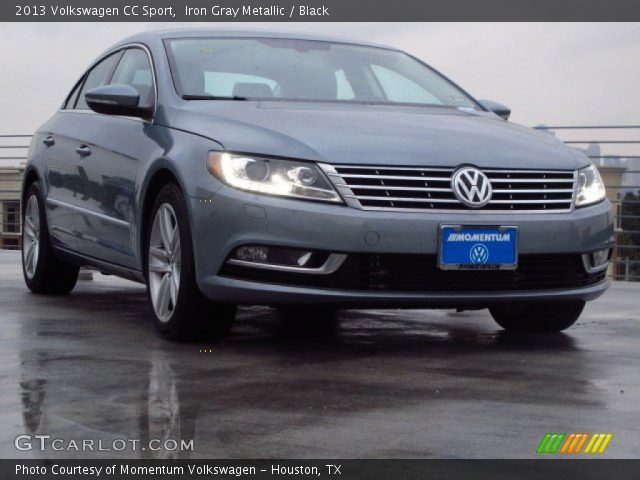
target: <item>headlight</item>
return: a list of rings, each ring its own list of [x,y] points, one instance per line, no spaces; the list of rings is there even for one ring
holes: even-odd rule
[[[584,206],[596,203],[602,201],[605,197],[605,189],[603,181],[597,169],[594,165],[578,170],[578,189],[576,199],[576,206]]]
[[[319,167],[312,163],[266,158],[221,152],[209,152],[207,160],[207,167],[210,173],[223,182],[235,188],[252,192],[291,197],[334,202],[342,202],[341,198],[322,172]]]

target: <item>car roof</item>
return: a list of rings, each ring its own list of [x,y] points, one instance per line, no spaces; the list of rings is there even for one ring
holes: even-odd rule
[[[351,44],[365,46],[378,47],[397,50],[395,47],[364,41],[331,36],[317,35],[313,35],[296,32],[275,31],[254,29],[235,29],[213,28],[184,28],[180,29],[170,29],[145,31],[131,36],[118,43],[115,47],[125,44],[138,42],[145,43],[157,39],[189,38],[210,37],[273,38],[291,39]]]

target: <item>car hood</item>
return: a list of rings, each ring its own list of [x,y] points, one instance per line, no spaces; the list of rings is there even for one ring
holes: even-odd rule
[[[453,167],[464,163],[486,168],[574,169],[584,166],[585,161],[573,155],[571,149],[549,134],[506,122],[492,114],[445,107],[403,106],[318,103],[231,101],[190,101],[187,107],[177,111],[172,123],[174,127],[213,139],[230,151],[305,159],[329,163]]]

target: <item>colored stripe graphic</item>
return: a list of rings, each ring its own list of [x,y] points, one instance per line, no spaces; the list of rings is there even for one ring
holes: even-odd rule
[[[594,433],[587,445],[585,449],[584,453],[603,453],[606,449],[612,437],[612,433]]]
[[[567,437],[560,451],[560,453],[569,453],[570,448],[572,450],[574,446],[575,441],[578,435],[574,433],[570,433]]]
[[[560,453],[575,454],[580,453],[581,450],[589,435],[589,433],[573,433],[569,434],[560,451]]]
[[[613,433],[599,433],[577,432],[569,433],[548,432],[544,436],[537,449],[537,453],[542,454],[550,454],[559,453],[563,454],[596,453],[604,453],[613,436]]]
[[[572,453],[580,453],[581,450],[586,441],[589,436],[589,433],[583,433],[582,436],[581,440],[578,443],[573,452],[569,452]]]
[[[544,435],[542,440],[537,449],[537,453],[541,453],[550,454],[556,453],[566,435],[565,433],[556,433],[551,432]]]

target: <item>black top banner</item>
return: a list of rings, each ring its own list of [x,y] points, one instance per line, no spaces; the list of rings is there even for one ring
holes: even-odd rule
[[[640,21],[640,2],[635,0],[409,0],[195,0],[15,0],[0,2],[0,21],[35,22],[140,21],[157,22],[251,22],[274,21],[284,22],[353,21],[393,22],[414,21]]]

